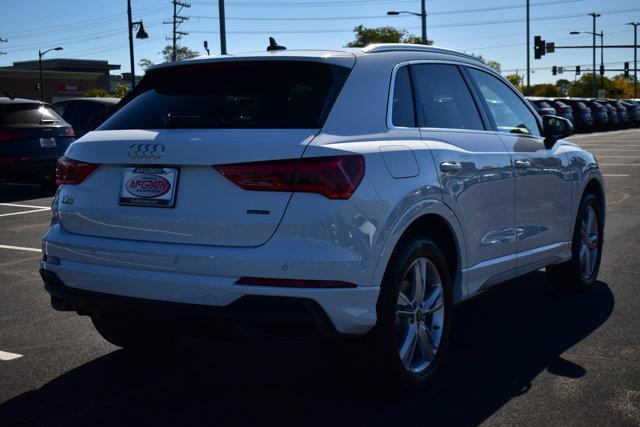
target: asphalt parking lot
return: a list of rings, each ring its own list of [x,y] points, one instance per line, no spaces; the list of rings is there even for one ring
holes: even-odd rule
[[[429,393],[393,397],[370,393],[348,366],[339,345],[301,344],[264,344],[224,341],[213,344],[187,340],[176,350],[161,351],[142,361],[103,341],[86,317],[52,311],[37,271],[41,236],[49,223],[51,195],[34,186],[0,186],[0,424],[104,425],[116,422],[128,424],[216,424],[229,425],[314,424],[391,425],[399,422],[420,425],[439,423],[470,425],[482,423],[505,425],[640,425],[640,250],[640,130],[620,131],[579,135],[569,138],[596,154],[606,179],[607,216],[604,255],[598,283],[590,292],[573,297],[563,297],[551,289],[542,270],[514,280],[462,305],[457,312],[456,334],[442,380]]]

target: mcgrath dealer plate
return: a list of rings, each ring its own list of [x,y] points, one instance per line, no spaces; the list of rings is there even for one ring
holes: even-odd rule
[[[175,196],[178,173],[178,169],[174,168],[158,167],[148,167],[127,167],[123,168],[119,204],[126,205],[160,207],[173,207],[175,202]]]

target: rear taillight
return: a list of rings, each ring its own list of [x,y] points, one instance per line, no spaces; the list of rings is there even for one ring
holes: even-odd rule
[[[64,185],[75,185],[79,184],[93,172],[99,165],[77,161],[66,157],[62,157],[57,161],[56,176],[56,186]]]
[[[63,136],[70,137],[74,137],[76,136],[76,132],[75,132],[74,128],[70,127],[64,130]]]
[[[308,158],[296,160],[286,160],[213,166],[221,174],[243,189],[258,191],[276,191],[318,193],[330,199],[348,199],[358,186],[364,176],[365,166],[364,157],[357,155]]]
[[[0,143],[5,142],[9,142],[13,140],[25,139],[26,135],[24,132],[18,131],[1,131],[0,129]]]

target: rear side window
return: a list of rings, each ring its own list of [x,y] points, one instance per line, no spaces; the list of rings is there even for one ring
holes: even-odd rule
[[[124,105],[101,126],[99,130],[130,129],[197,128],[321,128],[349,72],[348,68],[323,63],[299,61],[237,61],[186,65],[149,71],[136,89],[137,95]]]
[[[415,127],[416,125],[415,121],[414,106],[411,83],[409,73],[409,66],[402,66],[396,73],[393,94],[392,122],[394,126],[403,127]]]
[[[412,66],[417,101],[419,105],[421,123],[426,127],[460,129],[484,130],[483,123],[471,94],[457,66],[444,64],[418,64]]]
[[[473,68],[468,68],[469,72],[473,77],[479,89],[481,95],[484,99],[499,132],[511,133],[540,136],[540,132],[537,120],[533,113],[517,95],[504,83],[497,78],[486,72]]]
[[[53,111],[50,107],[37,104],[30,104],[18,104],[0,105],[0,126],[18,126],[47,124],[51,124],[64,122],[60,116]]]

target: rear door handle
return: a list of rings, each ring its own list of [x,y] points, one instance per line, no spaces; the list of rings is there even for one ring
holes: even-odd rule
[[[445,161],[440,164],[440,168],[442,172],[457,172],[462,170],[462,166],[460,163],[452,161]]]
[[[531,167],[532,164],[530,160],[524,159],[516,159],[514,162],[516,168],[521,169],[525,169]]]

